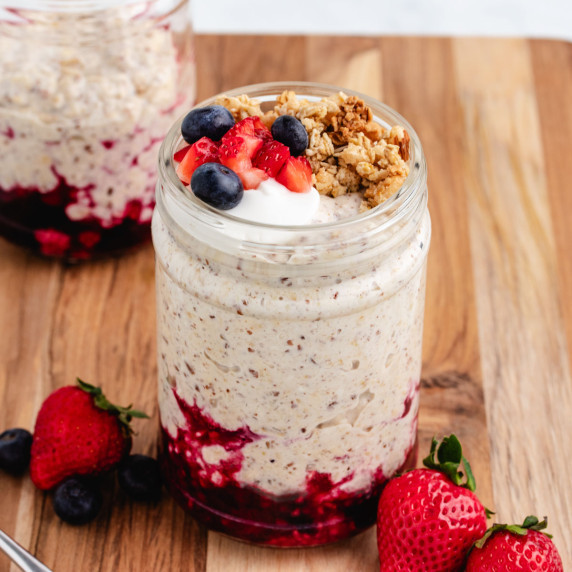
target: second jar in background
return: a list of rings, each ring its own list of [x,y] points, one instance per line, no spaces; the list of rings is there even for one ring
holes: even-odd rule
[[[187,0],[162,2],[98,1],[73,0],[65,2],[38,0],[33,2],[0,2],[0,235],[39,254],[71,261],[90,259],[123,252],[148,239],[154,199],[157,152],[169,126],[193,102],[195,81],[193,45]]]

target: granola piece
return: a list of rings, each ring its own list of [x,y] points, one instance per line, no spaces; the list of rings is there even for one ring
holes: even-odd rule
[[[326,163],[323,163],[314,174],[313,179],[313,184],[320,194],[331,196],[338,196],[347,192],[347,187],[341,184],[337,177],[337,166]]]
[[[276,113],[280,115],[287,114],[293,115],[300,119],[307,117],[311,117],[323,120],[329,124],[331,117],[340,112],[339,104],[344,98],[324,98],[319,101],[310,101],[306,99],[297,99],[295,92],[289,91],[284,91],[277,99],[277,103],[275,107]]]
[[[384,157],[380,160],[388,164],[397,167],[399,170],[408,172],[409,168],[407,163],[402,159],[401,153],[401,149],[399,146],[391,144],[386,144],[384,151]]]
[[[371,141],[376,141],[380,139],[383,135],[385,130],[384,131],[383,127],[376,122],[372,120],[365,125],[364,132]]]
[[[307,157],[308,160],[312,168],[312,171],[315,175],[323,166],[324,168],[329,164],[326,162],[320,161],[320,160],[314,157]]]
[[[389,176],[382,180],[377,184],[373,184],[366,189],[364,193],[364,205],[368,208],[372,208],[382,203],[396,193],[403,184],[407,175],[400,175],[396,176]]]
[[[308,147],[306,150],[306,155],[308,158],[313,157],[321,161],[322,161],[334,155],[335,150],[334,145],[328,133],[324,132],[320,132],[317,130],[313,130],[309,135],[309,142]]]
[[[321,133],[326,130],[327,125],[326,127],[325,123],[313,117],[304,117],[299,119],[306,129],[310,137],[314,131]]]
[[[336,175],[337,180],[342,186],[346,187],[348,192],[356,192],[360,190],[361,184],[361,178],[359,174],[355,171],[347,167],[339,166]],[[338,196],[333,194],[332,194],[332,196]]]
[[[358,163],[355,168],[358,175],[362,178],[374,183],[377,183],[384,179],[388,177],[388,171],[385,169],[377,167],[371,163],[363,161]]]
[[[296,113],[296,117],[299,119],[310,118],[320,122],[325,123],[325,119],[328,114],[328,104],[326,100],[324,100],[317,102],[307,102],[304,100],[304,105],[300,106],[300,107]]]
[[[336,197],[349,192],[355,192],[360,190],[361,182],[361,177],[351,168],[340,166],[335,163],[319,162],[317,168],[313,165],[314,176],[313,183],[320,194],[325,194],[329,196]]]
[[[391,128],[388,138],[387,138],[388,142],[399,147],[399,153],[403,161],[408,161],[409,157],[410,136],[404,128],[400,126],[395,126]]]
[[[361,138],[353,139],[344,147],[335,154],[341,164],[345,166],[349,165],[356,166],[358,163],[363,162],[373,163],[376,157],[375,152],[373,152],[370,144],[366,144]]]
[[[234,97],[225,96],[221,96],[216,99],[215,103],[226,107],[234,117],[237,122],[249,116],[257,116],[262,118],[263,114],[260,107],[260,101],[258,100],[249,98],[246,94],[242,94]]]
[[[337,116],[340,111],[340,107],[346,99],[348,97],[342,92],[338,92],[338,93],[329,97],[322,99],[322,101],[326,106],[327,112],[324,118],[325,122],[328,126],[332,124],[333,117]]]
[[[280,115],[288,114],[297,117],[305,127],[309,134],[316,129],[321,133],[330,125],[332,117],[340,112],[339,103],[343,102],[343,97],[339,96],[335,96],[317,101],[311,101],[304,99],[298,99],[293,91],[284,91],[277,99],[277,103],[273,110],[268,111],[263,119],[267,125],[271,125],[276,118]]]
[[[343,145],[358,133],[363,133],[372,141],[379,140],[383,132],[383,128],[373,120],[373,115],[371,109],[360,99],[355,96],[349,96],[341,103],[339,112],[331,118],[332,138],[336,145]]]
[[[264,113],[261,117],[262,120],[268,129],[271,129],[272,125],[273,124],[275,120],[279,115],[274,109],[273,109]]]
[[[303,103],[308,101],[298,99],[295,92],[287,90],[280,94],[277,98],[276,103],[274,110],[279,115],[287,114],[291,115],[295,115],[298,110]]]
[[[399,188],[407,176],[409,171],[408,165],[401,159],[399,146],[389,143],[384,139],[374,143],[363,133],[359,133],[354,138],[350,139],[349,143],[336,154],[340,166],[346,168],[348,173],[354,173],[359,179],[359,185],[346,184],[351,191],[366,188],[364,195],[365,204],[370,207],[380,204]]]

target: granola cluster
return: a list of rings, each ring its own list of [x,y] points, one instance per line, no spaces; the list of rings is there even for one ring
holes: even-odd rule
[[[216,102],[226,107],[238,121],[248,116],[259,116],[269,129],[279,115],[289,114],[298,118],[307,130],[309,137],[309,144],[306,155],[312,167],[312,183],[321,194],[336,197],[351,192],[363,192],[362,210],[366,210],[380,204],[394,194],[402,185],[409,173],[409,136],[406,130],[398,125],[387,130],[374,120],[371,109],[359,98],[339,93],[316,102],[298,98],[293,91],[284,91],[277,99],[275,106],[264,113],[258,100],[242,95],[236,97],[220,96]]]

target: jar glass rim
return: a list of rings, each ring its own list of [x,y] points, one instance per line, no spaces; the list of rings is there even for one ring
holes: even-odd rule
[[[176,173],[173,158],[174,153],[182,141],[180,130],[183,116],[172,126],[162,144],[159,154],[159,169],[160,179],[157,188],[157,204],[162,207],[161,193],[168,194],[170,203],[174,204],[188,215],[213,227],[219,227],[227,225],[238,228],[249,229],[256,228],[269,231],[274,230],[284,233],[320,233],[370,222],[380,230],[380,226],[390,226],[402,211],[409,210],[410,204],[422,199],[426,189],[427,168],[421,144],[416,132],[406,119],[389,106],[371,97],[356,91],[328,84],[298,81],[285,81],[255,84],[244,86],[223,92],[200,102],[195,107],[213,104],[219,95],[234,96],[245,94],[252,98],[264,101],[271,101],[287,89],[293,91],[299,96],[318,99],[341,92],[349,96],[356,96],[364,101],[373,111],[374,119],[386,126],[400,125],[405,128],[410,137],[410,172],[400,189],[386,201],[371,209],[353,216],[325,223],[309,224],[301,226],[268,224],[246,220],[235,216],[227,211],[217,209],[205,203],[193,195],[181,182]]]

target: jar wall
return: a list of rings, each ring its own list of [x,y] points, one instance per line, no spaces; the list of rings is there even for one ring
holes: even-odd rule
[[[37,8],[0,9],[0,234],[9,240],[41,254],[74,261],[99,257],[127,250],[149,238],[156,177],[156,155],[169,126],[194,100],[194,57],[187,1],[159,12],[152,3],[115,3],[114,7],[81,9],[65,11],[42,9],[43,2],[37,2]]]

